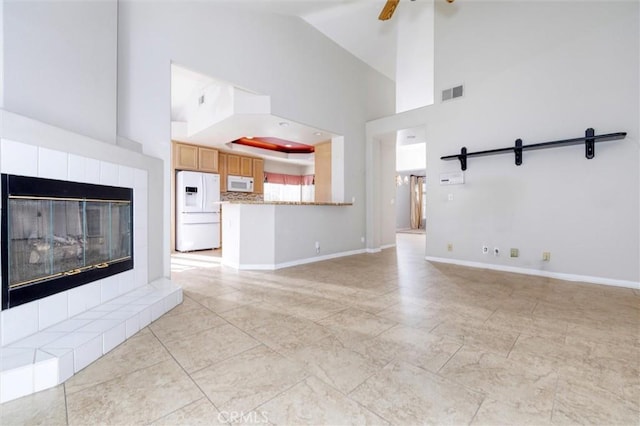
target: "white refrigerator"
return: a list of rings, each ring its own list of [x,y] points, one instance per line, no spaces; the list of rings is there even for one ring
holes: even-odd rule
[[[176,231],[176,251],[190,251],[216,248],[220,248],[220,176],[216,174],[185,171],[181,171],[177,173],[176,190],[176,208],[177,212]]]

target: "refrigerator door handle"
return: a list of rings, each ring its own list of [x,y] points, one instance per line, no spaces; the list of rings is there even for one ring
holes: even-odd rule
[[[207,201],[208,203],[207,196],[207,191],[206,180],[205,176],[201,174],[200,177],[203,193],[202,204],[201,209],[202,207],[202,211],[206,212],[207,210]]]

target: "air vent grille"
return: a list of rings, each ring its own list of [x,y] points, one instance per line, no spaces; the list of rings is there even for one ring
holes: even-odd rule
[[[442,91],[442,102],[464,96],[463,95],[463,85],[459,85],[451,88],[446,89]]]

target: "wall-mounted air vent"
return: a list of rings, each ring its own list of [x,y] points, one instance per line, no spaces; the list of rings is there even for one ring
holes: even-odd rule
[[[442,93],[442,100],[443,102],[463,96],[463,85],[460,85],[455,87],[443,90]]]

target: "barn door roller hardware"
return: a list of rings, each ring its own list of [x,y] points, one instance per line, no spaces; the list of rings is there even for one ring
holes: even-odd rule
[[[474,152],[467,152],[467,147],[462,147],[461,152],[458,154],[443,156],[440,159],[449,161],[454,160],[459,160],[463,171],[467,169],[467,159],[470,157],[478,157],[509,153],[514,153],[515,157],[515,165],[522,165],[522,155],[523,151],[535,150],[583,144],[585,145],[585,158],[590,159],[595,158],[595,143],[609,141],[625,139],[627,132],[619,132],[600,135],[595,135],[594,128],[590,128],[585,131],[585,136],[576,138],[538,143],[527,145],[523,145],[521,139],[517,139],[514,146]]]

